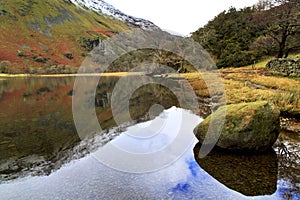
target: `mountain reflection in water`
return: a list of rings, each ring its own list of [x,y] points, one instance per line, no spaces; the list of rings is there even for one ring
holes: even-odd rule
[[[144,148],[142,152],[147,151],[153,152],[172,140],[161,140],[168,137],[158,137],[151,142],[135,141],[129,145],[125,132],[128,125],[117,126],[112,116],[110,105],[110,95],[118,78],[103,78],[97,88],[95,102],[97,115],[104,132],[81,141],[76,132],[72,116],[72,99],[74,78],[45,78],[9,79],[0,81],[0,171],[0,199],[147,199],[249,199],[244,195],[255,196],[250,199],[299,199],[299,139],[292,139],[282,132],[275,149],[277,156],[273,153],[252,159],[240,158],[232,155],[216,154],[207,157],[205,162],[197,160],[194,147],[197,143],[196,138],[177,161],[154,172],[141,174],[127,173],[121,172],[108,167],[97,160],[93,153],[109,144],[117,144],[131,151],[136,150],[139,144]],[[132,96],[130,103],[130,113],[135,120],[131,124],[155,118],[161,109],[148,112],[153,104],[163,104],[164,110],[178,105],[176,98],[164,88],[156,85],[149,85],[145,88],[139,88]],[[169,119],[175,116],[181,109],[167,109]],[[174,139],[172,128],[168,128],[167,136]],[[237,166],[236,162],[242,164],[238,170],[232,170],[232,165]],[[250,181],[256,181],[256,186],[251,185]],[[184,133],[193,136],[192,132],[188,131]],[[179,124],[173,119],[174,127]],[[226,177],[217,172],[226,173]],[[195,125],[187,124],[190,128]],[[152,161],[161,162],[157,159]],[[254,178],[261,175],[261,178]]]
[[[77,93],[73,89],[75,77],[31,77],[27,78],[12,78],[0,80],[0,181],[6,181],[22,177],[37,175],[48,175],[52,172],[59,169],[62,165],[79,158],[96,149],[88,145],[93,138],[93,134],[86,140],[78,136],[74,123],[72,111],[72,96]],[[129,110],[130,114],[133,119],[129,124],[137,123],[135,121],[143,121],[155,117],[164,109],[170,108],[172,106],[178,106],[178,101],[176,97],[169,89],[158,84],[148,84],[137,89],[131,96],[129,100]],[[102,139],[98,138],[98,146],[104,145],[120,133],[122,127],[117,127],[112,114],[111,103],[111,95],[120,77],[101,77],[96,89],[96,91],[88,91],[84,92],[89,98],[87,104],[95,103],[95,108],[99,123],[103,131],[100,134]],[[178,81],[173,81],[173,87],[179,91],[185,86]],[[115,134],[108,134],[109,129],[116,128]],[[160,105],[159,109],[152,109],[154,105]],[[119,110],[124,109],[121,104]],[[94,102],[91,98],[95,98]]]

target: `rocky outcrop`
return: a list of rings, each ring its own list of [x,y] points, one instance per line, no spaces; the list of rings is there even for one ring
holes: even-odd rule
[[[218,121],[222,120],[221,114],[226,110],[225,122],[218,140],[215,147],[217,147],[231,151],[253,153],[261,152],[270,149],[277,139],[280,129],[280,112],[274,105],[264,101],[258,101],[258,102],[234,104],[220,107],[219,109],[208,117],[195,128],[194,132],[200,143],[202,143],[207,136],[208,142],[219,136],[217,132],[206,136],[212,119]]]
[[[286,76],[299,77],[300,77],[300,57],[296,57],[297,58],[274,59],[272,60],[267,63],[266,68],[267,69],[280,75]]]

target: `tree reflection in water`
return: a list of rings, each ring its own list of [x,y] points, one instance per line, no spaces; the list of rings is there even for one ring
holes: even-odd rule
[[[280,182],[281,187],[279,189],[280,196],[281,196],[285,199],[299,199],[300,197],[300,158],[299,141],[294,141],[285,134],[287,133],[282,133],[274,146],[275,151],[277,152],[278,160],[278,178]],[[294,133],[290,133],[290,135],[292,134]]]

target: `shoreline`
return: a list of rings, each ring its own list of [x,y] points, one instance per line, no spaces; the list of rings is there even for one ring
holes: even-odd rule
[[[8,74],[0,73],[0,80],[2,80],[5,78],[16,78],[21,77],[19,78],[28,77],[69,77],[88,76],[103,76],[107,77],[112,76],[119,77],[128,76],[143,75],[146,73],[142,72],[107,72],[103,73],[94,73],[76,74]]]
[[[145,72],[105,72],[103,73],[94,73],[74,74],[8,74],[0,73],[0,80],[4,80],[7,78],[20,78],[39,77],[79,77],[90,76],[115,77],[135,76],[142,76],[148,74]],[[184,78],[188,79],[192,77],[198,77],[199,75],[199,73],[195,72],[188,72],[190,73],[178,74],[176,73],[172,74],[168,74],[168,76],[162,76],[160,77],[177,78]]]

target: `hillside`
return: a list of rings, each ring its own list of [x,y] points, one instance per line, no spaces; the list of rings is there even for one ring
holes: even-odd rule
[[[128,25],[121,21],[100,13],[74,5],[71,1],[65,0],[51,0],[51,2],[46,0],[0,0],[0,59],[2,72],[14,73],[19,72],[24,73],[70,73],[75,72],[87,54],[100,39],[104,39],[120,31],[129,29]]]
[[[296,53],[300,51],[299,41],[300,39],[300,5],[299,1],[293,0],[260,0],[258,4],[251,7],[238,10],[232,7],[228,11],[224,11],[218,15],[204,26],[200,28],[192,34],[192,38],[200,43],[205,49],[209,51],[214,58],[218,67],[220,68],[227,67],[239,67],[255,63],[267,56],[272,56],[280,58],[284,57],[288,57],[290,53]]]

